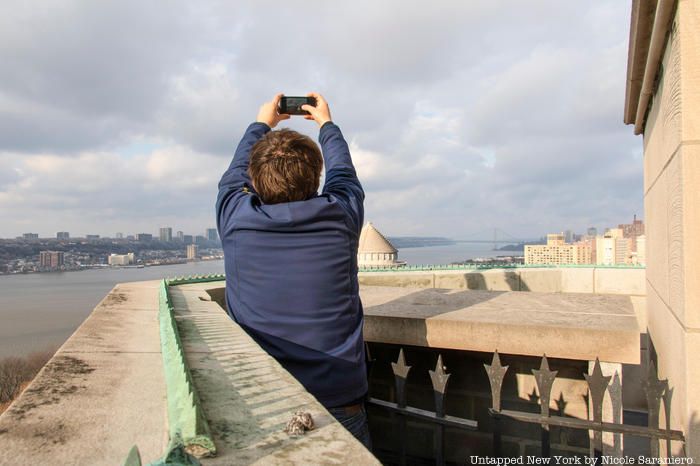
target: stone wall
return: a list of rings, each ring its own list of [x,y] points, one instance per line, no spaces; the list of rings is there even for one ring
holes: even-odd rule
[[[646,295],[645,282],[645,270],[641,268],[621,268],[589,267],[561,268],[553,267],[551,268],[530,268],[436,271],[361,272],[359,276],[360,284],[378,286],[412,286],[426,288],[464,289],[500,291],[518,291],[617,294],[640,296]]]
[[[668,37],[658,78],[658,86],[652,100],[644,132],[644,198],[647,229],[647,274],[648,331],[657,355],[659,376],[668,379],[673,388],[672,427],[684,429],[688,438],[686,453],[697,458],[700,453],[700,361],[697,356],[700,352],[700,221],[700,33],[700,3],[694,0],[679,0],[671,31]]]

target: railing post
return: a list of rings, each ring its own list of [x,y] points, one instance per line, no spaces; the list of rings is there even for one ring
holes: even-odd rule
[[[648,407],[648,426],[652,428],[659,428],[659,423],[660,402],[662,396],[666,390],[667,385],[667,381],[658,379],[656,366],[652,360],[649,366],[649,370],[646,381],[644,383]],[[654,458],[659,458],[659,437],[650,437],[650,456]]]
[[[665,416],[665,429],[670,432],[671,428],[671,403],[674,389],[669,387],[667,382],[665,389],[662,399],[663,399],[664,412]],[[671,440],[668,436],[666,439],[666,449],[665,456],[672,457],[672,449]]]
[[[441,418],[445,416],[444,401],[446,388],[450,375],[446,371],[440,354],[436,364],[435,370],[430,370],[429,373],[433,387],[434,392],[435,408],[436,417]],[[434,446],[436,464],[441,466],[445,464],[444,455],[444,426],[440,423],[435,431]]]
[[[490,382],[492,398],[492,408],[491,412],[493,421],[493,455],[496,457],[502,457],[501,432],[500,419],[498,415],[501,409],[501,393],[502,385],[508,366],[502,366],[500,360],[497,349],[494,353],[491,365],[484,364]]]
[[[540,407],[542,416],[548,418],[550,414],[549,407],[551,391],[556,375],[558,371],[550,371],[546,355],[543,356],[539,370],[532,370],[538,389],[540,397]],[[550,457],[550,428],[549,423],[541,423],[541,457]]]
[[[604,398],[611,376],[604,376],[598,358],[596,358],[592,374],[583,374],[588,384],[593,414],[593,421],[597,424],[594,430],[594,440],[592,446],[593,457],[597,459],[596,464],[599,464],[602,457],[603,444],[602,437],[602,414]]]
[[[407,376],[412,366],[407,366],[402,347],[399,353],[398,359],[396,363],[392,362],[391,364],[395,379],[396,393],[396,402],[399,408],[406,408],[406,382]],[[399,424],[401,447],[401,464],[406,465],[406,419],[404,415],[398,412],[399,420]]]

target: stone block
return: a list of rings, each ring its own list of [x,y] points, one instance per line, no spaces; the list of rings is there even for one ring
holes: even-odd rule
[[[470,282],[470,278],[471,272],[450,273],[440,272],[436,272],[434,275],[435,288],[448,289],[486,289],[485,286],[473,288],[473,283]]]
[[[547,292],[562,292],[562,283],[561,274],[559,269],[518,269],[518,273],[520,277],[520,291]]]
[[[645,269],[633,269],[595,268],[595,294],[601,294],[646,295]]]
[[[545,355],[570,359],[589,360],[598,357],[605,361],[639,363],[639,327],[630,299],[626,296],[551,293],[424,289],[362,286],[360,290],[365,312],[365,337],[371,341],[487,352],[498,350],[503,353],[538,356]]]
[[[683,247],[683,262],[684,318],[684,324],[688,327],[695,329],[700,329],[700,185],[700,140],[691,145],[684,145],[681,150],[682,162],[683,207],[682,211],[683,225],[682,237]]]
[[[471,272],[466,276],[469,283],[469,289],[476,290],[507,291],[520,291],[520,280],[519,276],[515,271],[511,270],[497,269],[499,270],[488,270]]]
[[[562,268],[558,269],[561,276],[561,291],[567,293],[594,293],[594,274],[596,269],[594,267],[586,268]]]
[[[647,306],[647,300],[646,296],[630,296],[630,300],[637,319],[638,324],[640,333],[646,333],[648,325]]]
[[[668,238],[668,289],[669,297],[667,303],[676,316],[683,322],[685,313],[684,284],[684,258],[683,223],[683,212],[684,208],[683,199],[684,186],[681,171],[681,165],[682,157],[679,153],[671,159],[665,171],[665,175],[668,182],[667,186],[668,192],[667,198]]]
[[[669,159],[674,155],[681,141],[681,45],[678,40],[678,31],[670,35],[662,61],[663,71],[658,87],[652,99],[652,104],[647,116],[644,134],[644,188],[645,194],[651,188],[664,169]]]
[[[431,288],[434,287],[434,275],[430,273],[398,272],[363,272],[358,274],[359,285],[380,286],[409,287]]]
[[[668,182],[666,174],[660,176],[652,188],[646,192],[644,200],[646,223],[646,252],[647,256],[646,277],[650,286],[654,288],[661,299],[668,304],[669,300],[669,281],[668,273],[669,269],[668,246]]]
[[[682,120],[682,140],[700,140],[700,90],[700,36],[698,32],[700,28],[700,6],[696,0],[680,0],[678,4],[677,25],[677,32],[681,46],[681,59],[682,65],[681,72]]]

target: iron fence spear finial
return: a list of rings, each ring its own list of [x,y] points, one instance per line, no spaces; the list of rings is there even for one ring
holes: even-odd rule
[[[501,395],[502,383],[509,366],[502,366],[499,355],[497,349],[494,353],[491,365],[483,364],[488,375],[492,394],[492,409],[496,411],[501,411]]]

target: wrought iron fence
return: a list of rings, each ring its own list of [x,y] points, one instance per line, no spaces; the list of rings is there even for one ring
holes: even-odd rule
[[[503,456],[502,435],[504,422],[518,422],[539,425],[541,430],[540,439],[541,457],[551,456],[550,426],[582,430],[592,433],[590,443],[590,455],[600,460],[603,453],[603,433],[610,433],[618,436],[624,434],[648,438],[650,443],[650,456],[659,457],[659,441],[665,441],[667,456],[671,456],[671,441],[685,442],[683,431],[670,429],[670,406],[673,390],[669,388],[667,380],[659,380],[653,362],[642,387],[646,393],[648,408],[648,426],[623,424],[621,416],[616,416],[613,422],[603,421],[603,411],[606,391],[616,398],[621,412],[621,389],[620,374],[604,375],[599,360],[595,362],[592,372],[582,374],[587,385],[591,419],[583,419],[554,415],[550,411],[551,393],[558,371],[550,369],[546,355],[541,358],[539,369],[533,369],[532,373],[539,393],[540,413],[502,409],[501,398],[503,382],[509,367],[502,364],[497,350],[493,355],[491,364],[484,364],[491,391],[491,405],[488,412],[493,421],[492,432],[492,456],[499,457]],[[434,411],[417,408],[408,404],[406,394],[406,384],[411,368],[406,361],[404,349],[400,348],[397,360],[391,363],[395,389],[395,402],[372,397],[368,398],[368,404],[395,414],[400,442],[400,462],[405,465],[407,461],[407,417],[417,418],[432,424],[434,433],[433,456],[436,464],[445,465],[445,428],[449,427],[474,432],[479,428],[478,421],[449,415],[445,411],[445,399],[450,376],[443,364],[442,355],[438,354],[435,370],[428,370],[433,389]],[[662,403],[666,419],[664,428],[658,427]],[[376,362],[371,356],[367,345],[368,372]],[[620,457],[623,451],[617,448],[616,453]]]
[[[443,364],[442,355],[438,356],[437,362],[434,370],[429,370],[429,375],[432,383],[435,411],[430,411],[409,406],[406,397],[406,383],[411,367],[406,364],[403,348],[401,347],[397,362],[392,362],[391,366],[394,377],[396,396],[396,402],[392,402],[370,397],[367,402],[371,405],[388,410],[398,416],[398,424],[401,450],[400,455],[401,464],[405,466],[407,457],[406,446],[406,417],[414,417],[435,424],[434,435],[434,455],[436,464],[445,464],[444,455],[445,446],[444,441],[444,428],[448,426],[470,431],[476,430],[478,426],[477,421],[459,417],[447,415],[444,408],[445,395],[450,375]],[[368,355],[369,367],[374,363],[367,345],[366,350]]]
[[[592,456],[598,459],[598,465],[603,454],[603,433],[626,434],[649,438],[651,457],[659,457],[659,439],[665,440],[667,456],[672,456],[671,441],[685,442],[683,431],[670,429],[670,406],[672,393],[667,380],[659,380],[655,366],[651,363],[643,388],[646,393],[648,409],[648,427],[624,424],[620,422],[604,422],[602,416],[605,393],[613,386],[609,383],[613,377],[603,375],[600,362],[596,359],[592,374],[583,374],[588,386],[593,419],[584,419],[570,418],[550,414],[549,405],[552,387],[558,372],[550,370],[546,356],[542,356],[540,368],[532,370],[540,396],[540,414],[502,409],[500,398],[503,381],[509,366],[503,366],[496,350],[491,365],[484,365],[488,375],[492,394],[492,405],[489,411],[494,420],[493,435],[493,447],[494,457],[502,454],[501,423],[506,420],[537,424],[541,425],[541,453],[545,458],[550,456],[550,442],[549,427],[554,426],[593,431],[593,438],[591,444]],[[661,399],[664,403],[666,426],[662,429],[658,428]],[[622,389],[619,385],[619,374],[615,373],[617,389]],[[616,454],[621,457],[621,451],[617,450]]]

